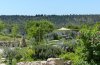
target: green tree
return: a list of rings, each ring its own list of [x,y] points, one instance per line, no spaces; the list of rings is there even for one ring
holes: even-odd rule
[[[63,54],[59,57],[66,59],[64,60],[71,60],[74,65],[100,65],[100,61],[99,63],[100,57],[100,49],[99,51],[100,47],[100,32],[99,34],[100,29],[99,31],[100,25],[98,24],[94,24],[96,25],[90,26],[84,25],[80,31],[79,37],[77,37],[75,47],[74,45],[75,49],[74,47],[75,52],[74,53],[70,52],[66,53],[67,54]]]
[[[86,60],[90,63],[95,62],[93,63],[98,63],[99,59],[98,57],[100,57],[100,49],[99,51],[100,47],[99,45],[100,43],[100,39],[99,26],[98,24],[95,24],[93,27],[85,26],[80,30],[80,34],[81,32],[80,38],[83,42],[85,47],[83,51],[84,51],[85,55],[85,60]]]
[[[15,39],[18,33],[19,28],[17,24],[13,24],[12,27],[12,35],[15,41]]]
[[[26,26],[27,30],[27,34],[29,38],[33,38],[33,37],[37,40],[35,41],[39,41],[38,42],[42,40],[45,33],[46,34],[52,32],[54,29],[54,25],[50,22],[46,20],[41,20],[39,21],[32,21],[28,22]]]
[[[5,27],[5,23],[1,21],[0,22],[0,31]]]

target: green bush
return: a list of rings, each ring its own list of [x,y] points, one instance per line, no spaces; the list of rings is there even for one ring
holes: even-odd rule
[[[7,41],[11,40],[11,37],[6,36],[2,35],[0,35],[0,40],[3,41]]]
[[[35,55],[33,57],[36,59],[34,60],[40,59],[45,60],[51,57],[59,57],[60,54],[63,53],[62,49],[58,47],[51,46],[49,45],[50,46],[44,45],[39,45],[34,48],[35,50]]]
[[[60,58],[63,58],[66,62],[66,60],[70,60],[71,61],[73,65],[89,65],[86,60],[85,62],[81,56],[80,58],[80,55],[73,53],[68,52],[68,53],[60,55]]]
[[[15,57],[18,62],[21,61],[31,61],[35,59],[31,57],[33,56],[32,55],[36,54],[35,53],[35,52],[32,48],[28,47],[24,48],[18,48],[16,49],[17,55],[16,53]]]
[[[15,65],[16,62],[25,61],[33,61],[35,59],[31,56],[33,56],[35,52],[32,48],[26,47],[24,48],[17,48],[13,49],[7,48],[4,50],[4,55],[3,55],[6,59],[6,61],[9,65],[10,63],[14,65]]]

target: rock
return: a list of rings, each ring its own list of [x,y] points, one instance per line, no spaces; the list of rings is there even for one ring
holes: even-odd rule
[[[3,63],[1,64],[0,65],[7,65]]]
[[[64,60],[60,58],[50,58],[48,59],[47,60],[47,65],[64,65],[64,62],[63,64]]]
[[[47,65],[64,65],[64,63],[63,59],[59,58],[50,58],[48,59],[47,60]]]
[[[4,50],[5,49],[0,48],[0,54],[3,54]]]
[[[70,60],[66,62],[64,62],[64,65],[72,65],[72,63]]]
[[[47,65],[47,61],[41,61],[41,65]]]
[[[58,65],[54,62],[56,61],[47,61],[46,65]]]
[[[64,60],[60,58],[51,58],[47,59],[47,61],[39,61],[27,62],[20,62],[16,64],[18,65],[71,65],[71,61],[68,61],[64,63]]]
[[[34,65],[41,65],[41,62],[39,61],[37,61],[32,64]]]
[[[17,65],[25,65],[25,63],[23,62],[19,62],[21,63],[17,63]]]

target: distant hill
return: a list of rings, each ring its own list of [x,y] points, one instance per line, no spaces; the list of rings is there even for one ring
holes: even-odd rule
[[[22,23],[27,22],[31,20],[39,20],[44,19],[48,20],[52,22],[58,26],[68,25],[71,24],[76,25],[80,25],[85,23],[86,24],[92,24],[98,22],[100,22],[100,15],[37,15],[33,16],[19,15],[1,15],[0,17],[0,21],[1,20],[5,22],[10,24],[13,23]]]

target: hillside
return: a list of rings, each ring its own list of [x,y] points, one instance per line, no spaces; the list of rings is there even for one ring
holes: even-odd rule
[[[32,20],[39,20],[43,19],[48,20],[59,26],[60,26],[68,24],[66,25],[71,24],[79,25],[85,23],[91,24],[96,22],[100,22],[100,15],[37,15],[33,16],[19,15],[1,15],[0,17],[0,21],[1,20],[10,24],[11,23],[22,23]]]

